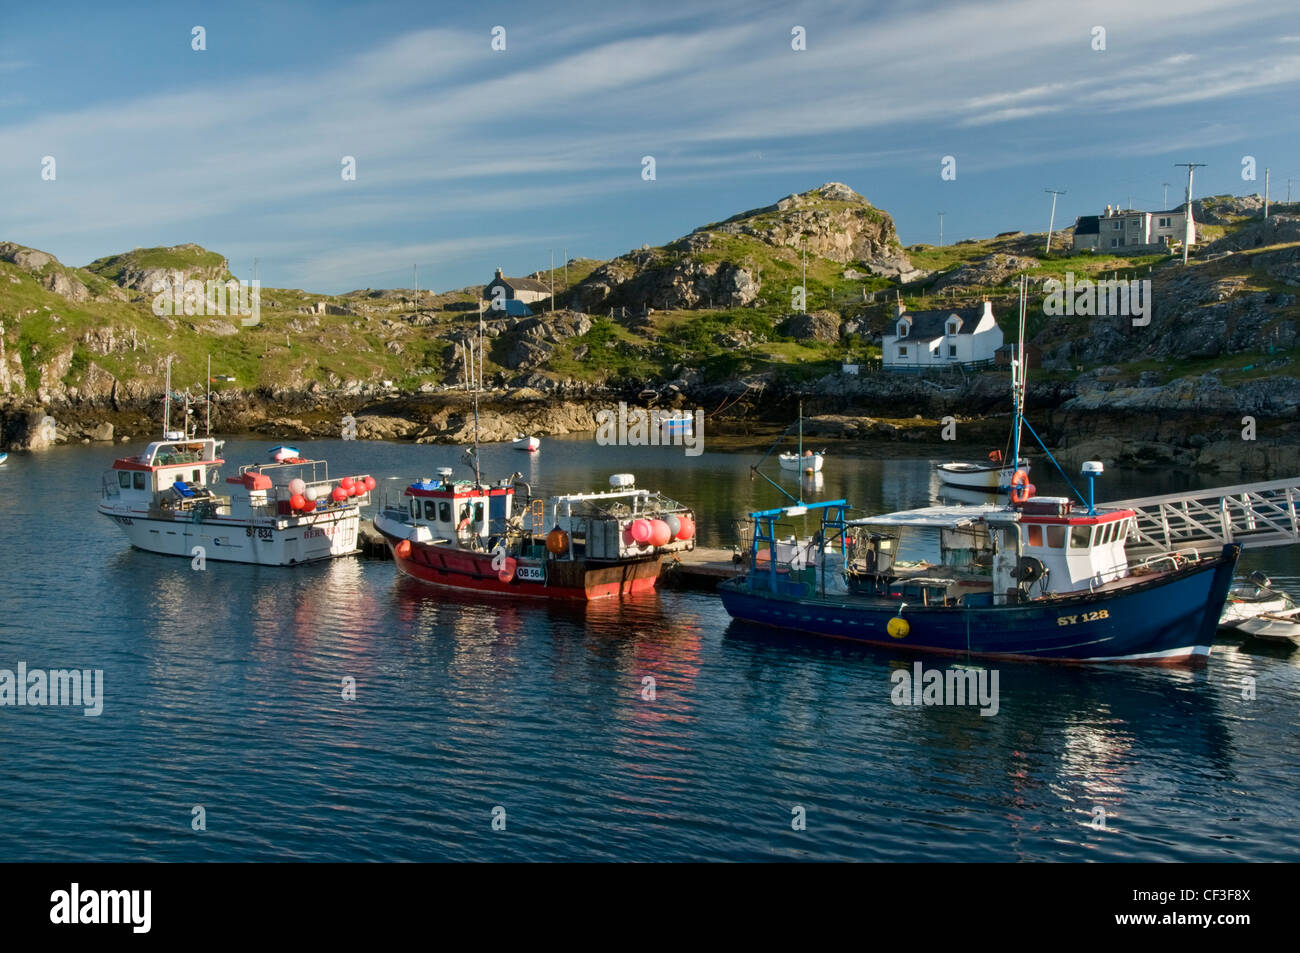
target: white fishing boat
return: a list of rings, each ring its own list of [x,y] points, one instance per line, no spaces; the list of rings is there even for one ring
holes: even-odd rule
[[[815,452],[809,450],[803,452],[802,456],[796,453],[783,453],[778,455],[779,464],[783,470],[802,472],[806,474],[818,473],[822,470],[824,459],[824,452]]]
[[[527,452],[537,452],[540,447],[540,439],[536,437],[519,434],[512,442],[513,448],[519,450]]]
[[[989,491],[1005,490],[1009,488],[1017,470],[1024,470],[1027,474],[1030,468],[1028,459],[1021,457],[1018,466],[1002,465],[1000,451],[994,451],[989,454],[990,462],[986,464],[954,461],[937,466],[941,481],[952,486],[969,489],[979,489]]]
[[[368,475],[330,479],[326,462],[282,455],[278,462],[240,466],[238,474],[221,481],[220,470],[225,461],[218,456],[220,440],[196,438],[152,441],[140,455],[119,458],[105,474],[98,511],[118,525],[133,546],[150,552],[208,560],[285,566],[326,559],[356,552],[361,507],[366,504],[376,481]]]

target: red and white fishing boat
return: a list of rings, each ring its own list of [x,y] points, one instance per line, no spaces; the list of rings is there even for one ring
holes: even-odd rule
[[[366,504],[376,481],[367,475],[331,480],[326,462],[276,454],[279,462],[241,466],[237,475],[221,480],[220,440],[176,434],[175,438],[151,442],[141,455],[119,458],[105,474],[98,511],[119,525],[133,546],[151,552],[192,558],[202,553],[204,559],[270,565],[293,565],[356,552],[361,506]]]
[[[504,480],[492,485],[475,480],[453,480],[451,468],[442,468],[437,479],[424,479],[405,488],[404,505],[385,507],[372,521],[389,545],[398,569],[408,576],[438,586],[519,596],[588,600],[641,592],[654,588],[664,556],[694,548],[695,525],[691,510],[658,493],[635,487],[632,474],[614,474],[610,490],[562,495],[527,501],[516,510],[516,488],[528,486]]]

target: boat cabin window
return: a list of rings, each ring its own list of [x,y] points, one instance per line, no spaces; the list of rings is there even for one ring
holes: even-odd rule
[[[1043,545],[1043,528],[1038,525],[1029,525],[1027,528],[1027,542],[1029,546],[1040,547]]]
[[[426,499],[424,502],[424,515],[425,519],[432,521],[436,519],[435,510],[435,501]]]
[[[141,490],[146,489],[146,474],[142,472],[136,472],[133,474],[134,482],[134,489]]]
[[[119,472],[119,484],[121,488],[131,488],[131,474],[128,472]]]
[[[1070,545],[1072,549],[1084,549],[1088,548],[1093,527],[1086,525],[1076,525],[1071,528],[1070,539]]]
[[[1065,547],[1066,532],[1066,527],[1062,525],[1051,525],[1046,527],[1046,532],[1047,546],[1051,548],[1062,549]]]
[[[447,501],[442,501],[439,505],[439,519],[443,522],[451,522],[451,504]]]
[[[200,471],[196,469],[192,471],[192,478],[191,482],[197,484],[201,482],[200,477]]]

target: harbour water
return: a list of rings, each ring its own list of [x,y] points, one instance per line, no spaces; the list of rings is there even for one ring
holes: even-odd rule
[[[393,563],[349,558],[287,570],[189,561],[129,550],[117,527],[94,513],[100,474],[123,449],[96,445],[12,455],[0,474],[0,669],[103,669],[103,714],[88,717],[78,708],[0,706],[2,860],[1081,860],[1295,860],[1300,853],[1295,771],[1300,754],[1300,655],[1227,640],[1200,670],[999,663],[999,712],[985,718],[975,707],[893,705],[891,673],[916,661],[942,668],[953,662],[756,630],[732,623],[712,594],[679,592],[573,607],[456,596],[395,577]],[[602,487],[608,474],[623,471],[695,508],[702,545],[730,545],[733,520],[749,509],[779,504],[777,491],[748,473],[755,456],[596,446],[589,436],[545,439],[539,455],[485,447],[484,473],[494,478],[519,470],[537,494]],[[933,460],[832,457],[811,500],[844,496],[867,512],[929,503]],[[461,448],[321,440],[298,446],[331,462],[331,473],[368,472],[382,477],[376,496],[460,461]],[[1115,472],[1099,481],[1099,499],[1133,497],[1228,482],[1211,474]],[[1243,569],[1259,568],[1296,592],[1300,553],[1281,549],[1247,554]],[[263,458],[274,441],[231,439],[227,469]],[[1065,490],[1035,470],[1040,494]],[[355,701],[343,698],[344,679],[355,679]]]

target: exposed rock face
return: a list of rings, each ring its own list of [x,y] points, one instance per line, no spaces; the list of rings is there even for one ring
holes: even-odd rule
[[[544,318],[536,317],[523,319],[509,327],[503,335],[503,362],[509,369],[516,370],[544,362],[550,355],[555,345],[561,341],[586,334],[592,329],[592,320],[584,314],[569,312]]]
[[[1233,216],[1249,215],[1263,212],[1263,198],[1257,194],[1242,196],[1215,196],[1193,200],[1193,221],[1204,224],[1221,225],[1230,223]],[[1186,202],[1178,204],[1175,210],[1184,209]]]
[[[841,320],[838,314],[827,311],[816,311],[807,313],[792,315],[784,319],[778,326],[779,332],[800,341],[815,340],[825,342],[835,342],[839,340],[841,332]]]
[[[229,274],[229,262],[223,258],[216,264],[211,253],[192,242],[164,249],[149,249],[148,252],[163,252],[175,260],[175,264],[163,266],[141,263],[139,256],[141,250],[97,260],[89,265],[88,269],[111,279],[119,286],[148,295],[154,294],[155,282],[189,281],[225,280]]]
[[[54,255],[9,242],[0,242],[0,260],[8,261],[29,272],[34,273],[38,272],[47,265],[58,262]]]
[[[936,291],[952,288],[977,287],[994,287],[1004,284],[1016,273],[1040,267],[1038,260],[1007,254],[992,254],[946,273],[939,277],[932,285],[932,289]]]
[[[88,301],[92,296],[85,284],[77,277],[75,271],[64,266],[51,254],[9,242],[0,242],[0,260],[11,262],[34,276],[43,287],[73,302]]]
[[[759,283],[748,269],[729,262],[701,262],[688,258],[669,261],[658,249],[634,252],[598,268],[577,289],[577,303],[584,311],[597,312],[608,307],[623,306],[637,308],[648,307],[660,310],[687,309],[702,307],[731,308],[748,306],[758,297]]]

